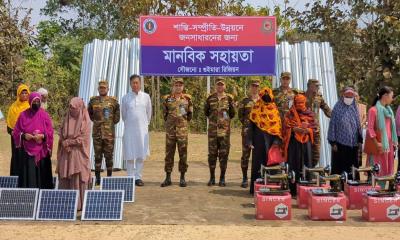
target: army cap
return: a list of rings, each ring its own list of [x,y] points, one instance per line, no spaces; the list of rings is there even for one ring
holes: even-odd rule
[[[99,81],[99,82],[98,86],[101,87],[106,87],[107,89],[108,85],[108,82],[104,80],[103,80]]]
[[[252,85],[256,85],[259,86],[261,81],[258,79],[254,79],[250,81],[251,86]]]
[[[281,78],[288,77],[290,80],[291,78],[291,73],[286,71],[281,73]]]
[[[225,85],[225,79],[221,77],[217,77],[216,82],[217,86],[218,84],[222,84]]]
[[[321,86],[320,82],[316,79],[309,79],[307,83],[307,85],[314,84],[318,86]]]
[[[177,83],[181,83],[184,84],[184,82],[183,78],[174,78],[173,80],[173,84]]]

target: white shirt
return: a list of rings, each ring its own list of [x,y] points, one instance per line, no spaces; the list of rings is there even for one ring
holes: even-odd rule
[[[122,119],[124,122],[123,147],[123,160],[134,160],[139,158],[144,159],[150,155],[149,144],[149,139],[148,126],[150,122],[152,113],[152,108],[150,96],[146,93],[139,91],[138,94],[131,92],[125,95],[122,99],[121,114],[122,112]]]

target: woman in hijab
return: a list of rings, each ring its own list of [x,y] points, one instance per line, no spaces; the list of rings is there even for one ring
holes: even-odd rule
[[[312,145],[314,142],[314,137],[317,126],[315,120],[315,116],[314,112],[307,108],[306,105],[307,97],[302,94],[297,94],[294,99],[294,103],[285,116],[283,129],[284,145],[284,156],[289,165],[289,166],[295,173],[297,183],[299,179],[304,166],[312,167]],[[296,188],[296,184],[290,184],[290,190],[293,197],[297,196]]]
[[[69,109],[66,115],[60,130],[60,136],[58,146],[57,160],[58,160],[56,173],[58,171],[59,181],[59,189],[74,189],[79,190],[80,194],[78,205],[78,210],[81,210],[84,193],[90,183],[90,119],[86,108],[82,99],[77,97],[71,99],[69,106]]]
[[[393,89],[384,85],[379,91],[371,107],[368,112],[368,123],[366,140],[364,150],[367,154],[367,164],[370,165],[376,163],[380,164],[381,169],[378,175],[383,176],[394,174],[394,147],[398,147],[398,140],[396,134],[395,116],[390,106],[393,100]]]
[[[49,116],[41,107],[41,98],[39,93],[34,92],[30,94],[29,99],[30,108],[21,113],[13,131],[13,136],[18,153],[17,161],[18,163],[18,186],[25,188],[32,188],[53,189],[53,184],[51,162],[50,158],[53,144],[53,131],[51,118]]]
[[[256,179],[261,177],[260,170],[262,164],[266,165],[268,161],[268,155],[269,149],[274,145],[280,145],[282,137],[281,132],[282,125],[278,109],[274,101],[272,90],[266,87],[261,90],[259,94],[260,97],[255,104],[252,109],[249,116],[251,122],[249,128],[248,127],[247,142],[248,146],[253,149],[252,154],[251,184],[250,193],[254,195],[254,182]]]
[[[30,91],[28,86],[24,84],[20,84],[17,90],[17,99],[10,107],[8,111],[7,118],[7,132],[10,134],[11,138],[12,154],[11,158],[10,171],[10,176],[17,176],[18,172],[17,171],[18,167],[16,163],[17,152],[14,141],[12,135],[13,130],[17,121],[19,117],[22,112],[29,108],[29,102],[28,102]]]
[[[361,164],[358,153],[363,141],[361,125],[357,103],[355,99],[356,93],[352,87],[346,87],[343,91],[343,95],[335,105],[333,109],[328,131],[328,140],[332,148],[331,173],[334,174],[340,174],[344,172],[350,173],[352,165],[353,166],[358,168]]]

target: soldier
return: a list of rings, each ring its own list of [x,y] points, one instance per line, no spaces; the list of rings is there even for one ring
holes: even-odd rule
[[[210,173],[210,179],[207,186],[215,185],[215,172],[217,157],[219,158],[220,168],[221,172],[220,177],[219,186],[223,187],[226,186],[225,180],[225,176],[230,146],[230,125],[231,119],[235,116],[234,101],[232,96],[225,93],[225,83],[223,78],[219,77],[218,76],[216,84],[216,92],[210,95],[207,99],[205,105],[205,116],[209,119],[208,134],[208,161]]]
[[[250,122],[249,118],[249,114],[252,108],[255,103],[259,98],[258,94],[259,90],[260,80],[252,80],[251,83],[250,92],[248,96],[244,98],[239,104],[238,115],[239,119],[242,124],[242,129],[241,133],[242,139],[242,149],[241,166],[243,178],[241,185],[242,188],[248,188],[248,179],[247,174],[248,166],[251,150],[251,148],[246,144],[247,134],[248,129]]]
[[[311,109],[315,114],[315,119],[317,127],[314,137],[314,143],[312,147],[312,151],[313,157],[312,156],[314,166],[318,164],[320,159],[320,131],[319,110],[322,109],[327,118],[331,118],[331,110],[323,98],[320,92],[319,93],[319,88],[321,85],[318,80],[314,79],[309,79],[307,83],[307,90],[305,94],[307,98],[307,108]]]
[[[280,82],[280,87],[278,88],[273,89],[273,93],[275,100],[275,102],[278,108],[280,115],[282,121],[283,121],[286,114],[289,110],[292,105],[294,100],[294,96],[299,93],[303,93],[303,92],[297,89],[290,88],[291,77],[291,73],[289,72],[283,72],[281,73]]]
[[[188,168],[187,159],[188,135],[189,121],[191,120],[193,112],[193,106],[191,96],[183,93],[184,83],[182,78],[176,78],[173,83],[173,89],[172,93],[163,97],[163,114],[165,123],[166,135],[166,146],[165,167],[166,177],[161,186],[162,187],[170,186],[172,184],[171,179],[171,173],[173,168],[175,151],[177,144],[179,156],[179,172],[181,173],[179,187],[186,187],[185,174]]]
[[[98,89],[99,95],[91,98],[88,106],[88,110],[90,118],[93,122],[93,129],[92,133],[95,156],[95,165],[96,185],[100,185],[100,173],[103,155],[106,162],[107,172],[107,176],[111,176],[113,168],[113,157],[115,133],[115,125],[120,121],[120,107],[116,97],[107,96],[109,90],[107,81],[100,81]]]

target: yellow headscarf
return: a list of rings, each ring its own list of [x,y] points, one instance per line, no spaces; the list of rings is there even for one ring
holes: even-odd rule
[[[271,89],[265,86],[259,93],[260,98],[255,104],[252,109],[250,113],[250,120],[256,124],[258,128],[267,133],[271,135],[277,136],[282,139],[282,131],[281,133],[282,128],[281,121],[278,109],[276,105],[273,101],[274,97]],[[265,94],[269,95],[271,99],[271,103],[266,103],[261,99]]]
[[[19,98],[21,93],[25,90],[30,94],[30,91],[28,86],[24,84],[20,84],[17,90],[17,99],[10,107],[7,116],[7,126],[12,129],[14,128],[20,114],[24,111],[30,107],[29,102],[30,101],[25,101],[21,102]]]

